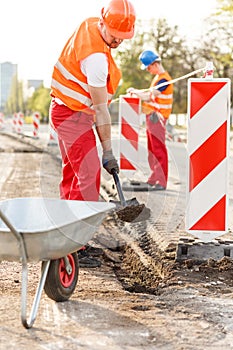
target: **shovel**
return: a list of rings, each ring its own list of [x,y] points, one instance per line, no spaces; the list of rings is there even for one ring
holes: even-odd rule
[[[123,221],[130,222],[134,222],[143,221],[147,220],[150,216],[150,209],[145,206],[144,204],[140,204],[137,200],[136,198],[128,199],[130,200],[125,200],[123,193],[118,175],[115,169],[114,170],[113,168],[112,173],[117,190],[120,201],[120,203],[118,202],[113,201],[119,210],[117,212],[118,217]]]

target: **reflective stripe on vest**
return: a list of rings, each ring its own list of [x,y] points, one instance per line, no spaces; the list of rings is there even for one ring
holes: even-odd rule
[[[172,108],[172,103],[168,104],[162,103],[161,104],[155,101],[156,102],[150,102],[150,104],[154,106],[157,109],[164,109],[162,108],[167,109]],[[161,94],[157,96],[157,100],[158,99],[164,100],[165,103],[165,100],[172,100],[173,96],[173,94],[163,95],[165,94]]]
[[[71,89],[66,87],[58,82],[56,80],[52,79],[52,85],[55,89],[59,90],[62,94],[71,98],[79,101],[83,104],[88,107],[91,107],[92,105],[92,100],[89,98],[80,93],[76,92],[75,91]]]
[[[66,79],[71,80],[77,83],[87,92],[88,92],[88,84],[85,83],[78,79],[73,75],[58,61],[55,65],[61,73]]]
[[[165,119],[167,119],[171,113],[172,109],[173,95],[173,86],[172,84],[168,84],[167,88],[152,100],[149,102],[145,102],[144,101],[143,106],[146,110],[146,114],[151,113],[154,111],[158,111],[162,114]],[[170,80],[171,80],[171,78],[167,71],[155,77],[152,82],[150,87],[156,87],[157,82],[163,79]]]
[[[77,99],[88,107],[92,105],[92,101],[88,98],[83,95],[68,88],[58,82],[54,79],[52,79],[52,86],[61,91],[63,95],[66,95],[74,99]],[[88,84],[85,83],[78,79],[73,75],[58,61],[55,65],[63,76],[67,79],[79,84],[83,89],[84,91],[89,92],[88,88]],[[112,94],[108,93],[108,100],[111,100],[113,96]]]

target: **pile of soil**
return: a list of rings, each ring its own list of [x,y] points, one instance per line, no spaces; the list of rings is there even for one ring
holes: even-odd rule
[[[124,207],[116,212],[120,220],[127,222],[137,222],[144,221],[150,218],[151,213],[150,209],[145,206],[145,204],[141,204],[137,205],[133,205]]]

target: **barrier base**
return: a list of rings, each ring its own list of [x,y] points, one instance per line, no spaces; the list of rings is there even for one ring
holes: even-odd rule
[[[122,184],[122,189],[125,191],[133,191],[137,192],[148,191],[154,191],[156,190],[155,187],[151,186],[150,187],[147,183],[138,181],[133,181],[134,180],[130,181],[124,182]]]
[[[211,258],[215,260],[218,260],[224,257],[233,258],[233,241],[230,241],[218,239],[213,240],[210,242],[204,242],[196,238],[189,238],[181,237],[178,243],[176,253],[176,261],[193,260],[198,260],[203,261],[207,260]]]

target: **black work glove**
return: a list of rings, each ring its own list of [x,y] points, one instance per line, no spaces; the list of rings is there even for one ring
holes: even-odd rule
[[[108,173],[111,174],[112,174],[112,170],[115,169],[116,172],[119,173],[119,167],[117,161],[112,152],[112,150],[108,150],[110,151],[105,151],[103,152],[102,161],[103,166]]]
[[[150,117],[150,121],[155,124],[156,123],[159,121],[159,117],[157,113],[155,112],[151,114]]]

